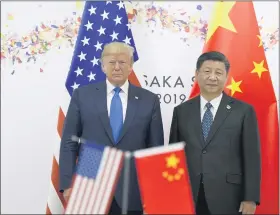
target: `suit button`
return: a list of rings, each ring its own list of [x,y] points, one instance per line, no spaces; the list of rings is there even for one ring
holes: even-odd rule
[[[203,154],[207,154],[205,153],[208,151],[204,150],[202,152]]]

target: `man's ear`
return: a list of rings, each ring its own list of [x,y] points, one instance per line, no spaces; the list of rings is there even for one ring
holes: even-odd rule
[[[197,78],[199,72],[196,68],[195,73],[195,77],[194,75],[195,78],[195,80],[196,82]]]
[[[102,71],[106,74],[106,73],[105,70],[106,72],[105,67],[102,61],[101,62],[101,67]]]
[[[229,71],[226,71],[226,77],[228,78]]]

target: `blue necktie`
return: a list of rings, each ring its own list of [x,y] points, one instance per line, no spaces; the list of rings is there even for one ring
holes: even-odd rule
[[[202,129],[205,142],[206,141],[208,134],[210,130],[211,126],[213,122],[213,117],[212,113],[210,109],[212,107],[211,102],[210,104],[209,102],[205,105],[207,109],[204,114],[202,121]]]
[[[113,137],[116,143],[120,133],[123,123],[123,114],[122,103],[119,94],[119,92],[122,90],[118,87],[117,87],[114,89],[115,93],[113,97],[111,102],[110,113],[110,122],[113,134]]]

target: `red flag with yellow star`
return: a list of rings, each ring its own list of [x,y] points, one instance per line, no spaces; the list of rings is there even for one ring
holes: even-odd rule
[[[145,214],[195,214],[193,198],[188,173],[184,148],[184,143],[178,143],[170,145],[139,150],[134,153],[138,178],[138,179],[143,208]]]
[[[209,24],[206,41],[203,52],[212,51],[219,51],[226,55],[231,65],[227,83],[224,91],[228,94],[236,98],[244,101],[252,105],[256,110],[261,140],[262,167],[261,186],[261,203],[256,212],[258,214],[278,214],[279,210],[279,141],[278,125],[277,103],[262,42],[254,9],[253,2],[225,2],[216,2],[213,20]],[[196,96],[199,92],[199,87],[195,82],[190,97]]]

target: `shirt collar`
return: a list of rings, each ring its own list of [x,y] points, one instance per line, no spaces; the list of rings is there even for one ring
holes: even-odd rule
[[[107,94],[113,93],[111,92],[114,90],[115,86],[106,79],[107,89]],[[126,94],[128,94],[129,83],[127,79],[124,84],[120,87],[122,91]]]
[[[221,101],[223,94],[222,92],[219,96],[210,101],[210,102],[213,107],[214,108],[216,108],[217,109]],[[205,104],[209,102],[201,95],[200,94],[201,107],[202,111],[205,107],[206,109]]]

